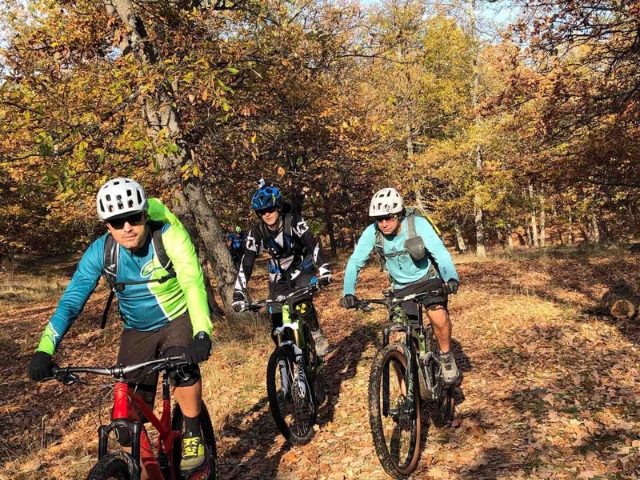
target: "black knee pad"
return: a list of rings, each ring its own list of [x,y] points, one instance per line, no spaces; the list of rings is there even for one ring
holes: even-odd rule
[[[199,366],[191,364],[179,366],[176,370],[168,373],[169,377],[170,385],[177,387],[184,387],[191,386],[197,383],[200,378],[201,378]],[[182,355],[186,352],[186,348],[177,346],[175,347],[170,347],[162,353],[162,357],[168,357]]]
[[[186,387],[194,385],[198,382],[201,377],[199,366],[194,364],[187,364],[179,367],[175,370],[169,373],[169,380],[171,385],[177,387]]]

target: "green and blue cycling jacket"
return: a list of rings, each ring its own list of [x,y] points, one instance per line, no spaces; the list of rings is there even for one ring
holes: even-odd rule
[[[151,331],[164,326],[182,314],[188,313],[192,322],[194,335],[201,331],[211,334],[212,326],[202,272],[195,249],[185,228],[176,219],[176,224],[166,223],[162,228],[162,242],[168,256],[172,261],[176,276],[163,283],[155,282],[124,286],[124,290],[116,292],[125,329],[135,329],[141,331]],[[53,355],[64,336],[81,312],[96,287],[104,269],[104,250],[107,233],[90,245],[80,261],[75,272],[42,336],[37,350]],[[119,245],[117,282],[133,282],[161,278],[169,274],[161,265],[148,233],[144,246],[134,253]],[[150,218],[153,208],[166,208],[158,200],[153,206],[150,198]]]
[[[424,242],[428,254],[424,259],[416,261],[408,254],[394,256],[386,259],[386,265],[389,275],[393,279],[392,287],[397,290],[426,277],[433,260],[437,272],[444,281],[452,279],[458,280],[458,276],[450,254],[427,219],[420,217],[415,218],[416,235],[421,236]],[[375,247],[376,227],[374,222],[365,229],[354,250],[347,264],[344,278],[343,295],[355,294],[355,287],[360,269],[365,265]],[[384,254],[391,254],[404,251],[404,243],[407,238],[408,227],[406,216],[402,222],[401,232],[397,236],[384,236]]]

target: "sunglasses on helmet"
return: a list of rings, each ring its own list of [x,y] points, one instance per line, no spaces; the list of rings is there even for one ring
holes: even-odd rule
[[[129,225],[134,226],[138,226],[144,223],[145,219],[144,212],[139,212],[125,217],[114,219],[108,220],[107,222],[110,226],[116,230],[120,230],[124,228],[125,223],[129,223]]]

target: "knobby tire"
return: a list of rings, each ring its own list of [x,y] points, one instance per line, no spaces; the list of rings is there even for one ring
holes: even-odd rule
[[[132,478],[126,461],[119,454],[107,454],[95,464],[88,474],[87,480],[129,480]]]
[[[317,415],[317,407],[313,385],[306,376],[306,392],[303,398],[297,395],[297,385],[295,388],[298,367],[293,349],[289,347],[279,347],[271,354],[267,368],[267,392],[272,415],[279,430],[287,441],[293,445],[303,445],[309,442],[314,434],[314,427]],[[288,396],[284,394],[278,386],[281,382],[279,365],[281,361],[286,362],[291,368],[289,375],[290,382]],[[290,407],[293,413],[289,415],[283,412],[284,407]],[[286,416],[292,419],[288,423]],[[296,418],[299,414],[300,418]]]
[[[369,418],[375,449],[382,466],[388,475],[397,479],[403,479],[410,475],[417,467],[421,451],[421,425],[418,378],[416,364],[413,368],[414,376],[413,382],[414,386],[413,404],[414,408],[413,415],[401,418],[402,414],[394,419],[390,416],[384,418],[394,426],[390,438],[385,438],[385,426],[383,422],[382,390],[383,386],[383,373],[385,369],[389,370],[389,383],[392,383],[392,374],[399,383],[400,390],[404,389],[406,395],[407,382],[406,375],[407,361],[404,353],[406,346],[400,343],[392,343],[379,352],[371,368],[369,383],[368,401],[369,405]],[[400,458],[393,441],[398,442],[397,436],[401,435],[404,424],[407,419],[410,425],[409,431],[409,446],[406,453]],[[395,407],[390,400],[390,411]],[[401,422],[395,421],[400,417]]]

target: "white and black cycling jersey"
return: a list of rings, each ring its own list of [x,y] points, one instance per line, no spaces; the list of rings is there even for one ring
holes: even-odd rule
[[[246,242],[246,249],[239,270],[234,290],[244,292],[252,273],[254,262],[261,248],[270,254],[268,265],[270,283],[295,280],[302,272],[307,272],[319,268],[321,273],[330,271],[326,258],[315,237],[302,217],[293,213],[282,214],[282,221],[279,229],[275,231],[270,230],[262,221],[255,225],[248,234]]]

